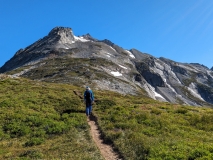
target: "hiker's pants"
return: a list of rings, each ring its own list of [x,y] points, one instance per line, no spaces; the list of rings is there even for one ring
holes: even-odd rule
[[[90,115],[92,111],[92,103],[86,103],[86,115]]]

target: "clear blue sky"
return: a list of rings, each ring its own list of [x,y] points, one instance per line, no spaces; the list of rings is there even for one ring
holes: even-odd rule
[[[95,38],[100,39],[109,39],[114,43],[126,49],[135,48],[143,52],[148,53],[156,57],[163,57],[171,59],[178,62],[197,63],[205,65],[209,68],[213,66],[213,0],[34,0],[0,0],[0,67],[14,55],[17,50],[24,48],[47,35],[51,29],[57,26],[71,27],[75,35],[81,35],[89,33]]]

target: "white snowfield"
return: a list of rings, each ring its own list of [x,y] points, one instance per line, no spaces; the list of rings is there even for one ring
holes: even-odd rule
[[[155,88],[150,85],[150,88],[151,90],[154,94],[155,98],[158,97],[159,97],[165,100],[166,101],[164,97],[155,91]]]
[[[118,72],[111,71],[111,75],[112,74],[115,76],[122,76],[122,74],[121,73],[117,71]]]
[[[105,53],[111,56],[113,55],[107,52]]]
[[[74,36],[75,40],[78,41],[84,42],[88,42],[90,40],[84,39],[86,38]]]
[[[106,56],[109,57],[113,56],[113,55],[107,52],[106,51]]]
[[[127,69],[127,68],[121,65],[119,65],[121,68],[126,69]]]
[[[165,101],[167,101],[163,96],[156,92],[154,87],[153,87],[148,83],[144,85],[144,89],[146,90],[150,97],[156,100],[157,98],[158,97],[164,100]]]
[[[155,91],[153,91],[155,96],[155,97],[159,97],[165,100],[165,98],[160,95],[160,94]]]
[[[124,51],[127,51],[129,55],[131,58],[135,58],[135,57],[130,51],[126,50]]]

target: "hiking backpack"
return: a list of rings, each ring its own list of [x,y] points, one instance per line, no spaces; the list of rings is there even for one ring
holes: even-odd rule
[[[92,102],[92,100],[91,93],[88,89],[85,94],[85,98],[87,102]]]

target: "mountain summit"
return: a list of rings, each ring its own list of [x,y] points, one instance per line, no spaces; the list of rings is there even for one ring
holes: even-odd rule
[[[48,36],[49,38],[48,42],[53,44],[55,43],[66,44],[66,43],[70,44],[74,42],[75,40],[73,33],[71,28],[57,27],[53,29],[49,32]]]
[[[197,63],[180,63],[161,57],[162,58],[157,58],[149,54],[140,52],[136,49],[126,50],[107,39],[103,40],[99,40],[94,38],[89,34],[81,36],[75,36],[71,28],[63,27],[56,27],[51,30],[48,35],[29,46],[16,52],[14,56],[0,68],[0,72],[3,73],[12,74],[12,76],[21,76],[37,80],[52,82],[74,84],[74,85],[83,86],[88,85],[97,89],[110,90],[126,94],[143,94],[157,100],[178,103],[197,106],[208,105],[213,105],[213,71],[204,66]]]

